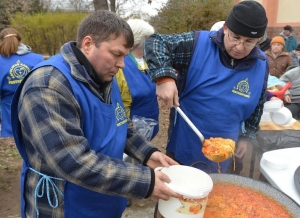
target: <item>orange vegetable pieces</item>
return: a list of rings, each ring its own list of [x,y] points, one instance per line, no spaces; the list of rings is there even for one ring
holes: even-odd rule
[[[192,205],[189,207],[189,211],[193,213],[194,214],[198,214],[200,211],[202,206],[200,205],[202,204],[197,204],[199,205]]]

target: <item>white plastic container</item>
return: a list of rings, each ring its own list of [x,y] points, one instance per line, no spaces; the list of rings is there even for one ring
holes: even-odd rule
[[[284,107],[283,106],[280,110],[273,112],[270,113],[271,120],[275,123],[279,125],[285,125],[289,123],[290,121],[291,123],[292,118],[292,114],[288,108]]]
[[[263,154],[263,156],[265,160],[267,166],[271,168],[279,170],[284,169],[288,166],[289,162],[289,160],[287,156],[283,155],[278,153],[279,154],[267,152]]]
[[[262,114],[260,122],[262,123],[266,122],[270,122],[271,121],[270,114],[269,112],[263,111],[263,114]]]
[[[166,218],[203,218],[207,202],[207,197],[213,187],[213,182],[210,176],[206,173],[196,168],[180,165],[174,165],[167,168],[163,168],[161,171],[167,175],[168,175],[171,180],[171,183],[165,184],[170,188],[176,192],[183,195],[183,199],[173,198],[171,197],[168,201],[160,200],[158,202],[158,209],[162,216]]]
[[[264,107],[263,110],[266,112],[274,112],[280,110],[282,108],[283,102],[282,100],[269,100],[271,101],[267,101],[264,103]]]

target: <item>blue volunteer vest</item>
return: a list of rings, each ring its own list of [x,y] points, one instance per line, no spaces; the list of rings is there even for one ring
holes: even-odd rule
[[[209,37],[209,32],[202,30],[187,73],[186,87],[180,96],[180,107],[202,133],[205,138],[215,137],[230,138],[236,142],[240,132],[242,122],[248,118],[255,109],[259,101],[263,87],[266,65],[265,61],[258,59],[251,69],[239,70],[229,69],[222,65],[220,58],[219,49]],[[210,168],[212,172],[217,172],[217,163],[208,160],[202,153],[202,144],[199,138],[182,118],[179,114],[176,114],[170,139],[167,146],[167,150],[174,152],[176,159],[185,165],[191,165],[199,161],[206,163]],[[230,162],[229,160],[220,163],[222,172],[226,172]],[[207,167],[203,164],[202,170],[208,171]],[[201,164],[196,165],[201,167]]]
[[[11,117],[11,102],[15,91],[23,79],[30,71],[36,64],[44,60],[42,55],[37,54],[33,53],[26,53],[28,54],[21,55],[13,54],[9,57],[5,57],[0,55],[0,90],[1,104],[2,118],[2,122],[1,137],[11,137],[13,136],[10,117]]]
[[[122,159],[126,143],[127,125],[127,120],[119,89],[116,81],[114,79],[111,94],[111,98],[112,104],[105,104],[89,89],[82,83],[74,79],[70,73],[70,67],[63,59],[61,55],[57,55],[37,66],[36,68],[49,65],[53,66],[63,73],[70,83],[76,99],[80,105],[82,112],[82,128],[85,136],[89,142],[91,149],[98,153],[104,154],[114,158]],[[123,197],[107,195],[95,192],[65,181],[64,194],[64,217],[69,218],[79,217],[92,218],[116,218],[121,216],[126,207],[126,199]],[[26,182],[26,173],[29,169],[29,166],[20,129],[20,124],[17,118],[17,107],[20,94],[24,82],[22,82],[13,100],[13,114],[12,118],[14,130],[14,135],[19,152],[24,160],[23,169],[21,177],[21,196],[24,196],[24,186]],[[22,217],[25,217],[25,202],[23,197],[21,207],[22,213]]]
[[[126,66],[123,70],[124,75],[129,88],[132,99],[132,105],[130,109],[130,118],[132,119],[133,115],[136,115],[144,117],[153,119],[158,121],[159,113],[159,108],[157,100],[156,91],[156,87],[155,83],[152,83],[149,75],[144,73],[139,70],[136,64],[129,55],[125,57],[125,66]],[[159,129],[159,125],[155,125],[151,139],[157,135]]]

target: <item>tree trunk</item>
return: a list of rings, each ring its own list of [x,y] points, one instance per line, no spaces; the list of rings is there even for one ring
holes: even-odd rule
[[[108,4],[107,0],[93,0],[95,10],[108,10],[109,8],[108,9]]]
[[[116,12],[116,1],[114,0],[110,0],[110,5],[111,3],[110,7],[112,12]]]

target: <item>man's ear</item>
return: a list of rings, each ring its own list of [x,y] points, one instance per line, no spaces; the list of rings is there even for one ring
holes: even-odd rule
[[[223,25],[223,31],[224,35],[226,35],[228,30],[228,28],[225,22]]]
[[[263,37],[259,38],[257,43],[260,43],[262,41]]]
[[[91,49],[93,44],[94,44],[93,40],[91,36],[85,36],[82,41],[81,48],[81,49],[84,54],[88,54]]]

